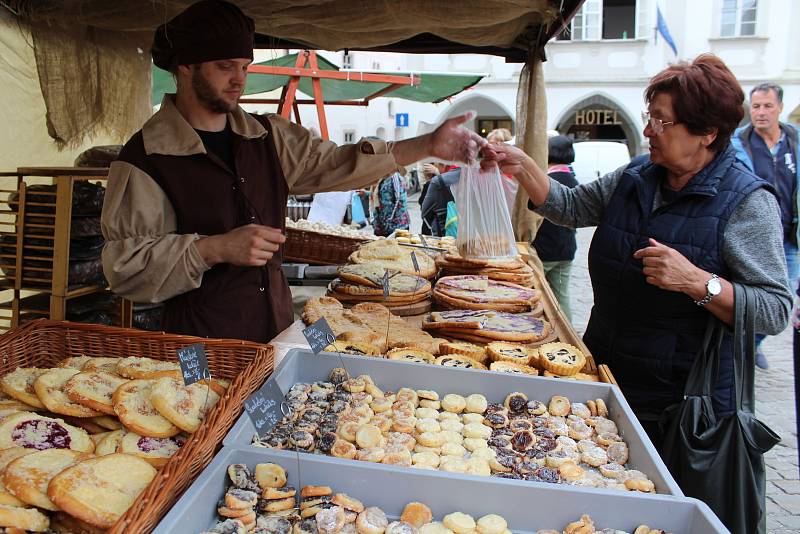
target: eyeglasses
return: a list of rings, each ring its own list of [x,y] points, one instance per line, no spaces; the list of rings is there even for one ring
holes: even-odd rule
[[[642,112],[641,115],[645,127],[649,125],[652,131],[654,136],[662,135],[665,126],[668,126],[678,124],[678,121],[663,121],[659,119],[651,117],[649,112]]]

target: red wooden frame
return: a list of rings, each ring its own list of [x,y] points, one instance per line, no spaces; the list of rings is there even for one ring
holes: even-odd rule
[[[420,78],[412,76],[401,76],[348,71],[336,71],[320,70],[318,66],[316,51],[307,50],[299,52],[294,67],[283,67],[259,65],[249,65],[248,72],[253,73],[286,76],[290,77],[288,84],[283,87],[280,99],[241,98],[240,103],[279,103],[279,115],[289,119],[293,109],[296,122],[301,124],[298,104],[314,104],[317,110],[321,137],[325,139],[329,139],[326,116],[324,108],[325,104],[321,84],[321,79],[331,79],[392,84],[359,101],[342,101],[328,102],[327,105],[342,105],[365,106],[373,99],[386,95],[404,86],[420,84]],[[296,95],[300,79],[305,77],[312,78],[313,99],[297,99]]]

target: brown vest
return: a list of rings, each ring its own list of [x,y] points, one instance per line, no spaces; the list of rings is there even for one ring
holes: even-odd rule
[[[212,153],[186,156],[175,156],[145,153],[140,131],[125,146],[119,158],[138,167],[154,179],[163,190],[171,203],[177,216],[177,234],[218,235],[250,223],[284,229],[288,188],[272,138],[273,133],[267,118],[254,116],[269,132],[265,138],[246,139],[232,133],[235,169],[231,169]],[[209,337],[241,339],[264,343],[269,341],[293,322],[293,315],[291,294],[281,268],[282,251],[278,251],[264,268],[219,264],[204,273],[201,286],[167,301],[161,328],[169,332]]]

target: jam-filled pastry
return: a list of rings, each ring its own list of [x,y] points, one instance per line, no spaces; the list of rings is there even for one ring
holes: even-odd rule
[[[0,420],[0,449],[5,449],[13,447],[21,447],[30,449],[43,450],[52,448],[61,449],[70,449],[81,452],[92,452],[95,448],[94,442],[85,430],[68,424],[60,419],[50,418],[31,412],[16,412]]]
[[[143,459],[155,467],[160,467],[164,466],[186,441],[186,437],[181,435],[165,438],[155,438],[139,435],[133,432],[128,432],[123,436],[117,452],[134,455]]]
[[[524,393],[514,392],[508,395],[507,395],[504,401],[504,407],[512,414],[521,414],[525,412],[527,408],[528,398]]]

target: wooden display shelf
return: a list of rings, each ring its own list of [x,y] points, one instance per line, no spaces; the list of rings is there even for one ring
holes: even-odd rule
[[[0,173],[0,236],[6,237],[5,248],[15,248],[14,254],[4,252],[1,256],[6,274],[0,272],[0,309],[11,311],[11,316],[0,316],[0,331],[18,327],[20,313],[28,310],[21,308],[20,299],[27,294],[45,293],[49,295],[49,309],[44,311],[50,319],[65,320],[67,303],[71,299],[104,291],[107,287],[96,285],[70,286],[68,277],[73,193],[74,184],[79,181],[101,181],[107,179],[108,168],[58,167],[19,167],[17,171]],[[55,191],[34,191],[35,201],[28,201],[28,186],[38,184],[55,186]],[[120,315],[123,319],[122,326],[130,326],[131,314],[131,303],[123,301],[123,308]],[[45,243],[30,244],[30,240],[39,240]],[[50,213],[44,212],[43,208],[49,208]],[[9,322],[7,329],[2,321]]]

